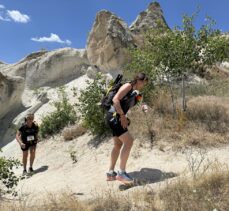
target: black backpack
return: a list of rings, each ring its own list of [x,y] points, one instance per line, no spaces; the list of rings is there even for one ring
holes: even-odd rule
[[[113,103],[112,101],[115,95],[123,84],[122,81],[123,75],[119,74],[118,75],[114,81],[108,89],[101,101],[101,106],[103,109],[108,111]]]

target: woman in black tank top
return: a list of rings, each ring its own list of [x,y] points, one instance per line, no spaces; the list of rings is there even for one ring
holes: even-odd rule
[[[107,116],[107,120],[110,127],[113,133],[113,139],[114,145],[111,153],[111,157],[109,171],[107,174],[107,180],[110,181],[117,179],[125,183],[133,182],[132,178],[126,173],[126,165],[133,143],[133,139],[128,131],[128,127],[129,121],[126,114],[130,108],[137,104],[137,96],[139,96],[138,91],[144,88],[148,81],[147,76],[143,73],[139,73],[134,79],[131,83],[127,83],[121,86],[119,90],[113,99],[113,108],[108,112]],[[117,174],[114,170],[115,165],[120,154],[120,169]]]
[[[24,122],[17,132],[16,136],[16,140],[17,140],[20,146],[23,153],[23,159],[22,159],[24,170],[23,169],[23,174],[26,174],[27,172],[26,165],[27,167],[28,150],[30,153],[30,163],[29,172],[32,173],[33,171],[33,167],[32,169],[33,163],[35,158],[36,146],[38,139],[38,135],[39,129],[38,125],[34,122],[34,115],[32,114],[28,114],[25,120],[25,124]]]

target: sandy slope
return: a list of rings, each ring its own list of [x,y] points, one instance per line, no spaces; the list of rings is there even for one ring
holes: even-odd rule
[[[89,198],[102,191],[111,190],[118,190],[119,182],[106,182],[105,174],[109,164],[109,156],[112,145],[112,139],[107,139],[97,147],[91,143],[96,143],[92,136],[86,134],[76,139],[65,143],[59,135],[51,139],[38,143],[37,154],[34,166],[37,172],[36,174],[29,178],[20,182],[18,189],[20,196],[27,198],[29,196],[36,204],[40,198],[45,197],[50,193],[71,192],[78,195],[81,198]],[[135,140],[135,144],[128,164],[128,170],[132,176],[143,179],[149,182],[152,187],[156,187],[160,182],[162,180],[168,180],[172,175],[169,173],[182,174],[187,170],[187,162],[185,153],[174,153],[169,148],[164,152],[160,151],[157,147],[150,149],[145,143],[140,149],[139,146],[140,140]],[[229,159],[229,146],[218,149],[209,149],[207,157],[212,161],[216,158],[223,163],[227,163]],[[21,158],[21,152],[17,143],[14,141],[3,148],[3,154],[8,157]],[[76,154],[78,162],[74,164],[70,156],[70,151],[76,151]],[[21,174],[22,169],[16,170],[17,174]]]
[[[77,195],[81,198],[89,198],[96,194],[109,190],[118,190],[119,182],[106,182],[105,174],[108,169],[110,153],[112,146],[112,139],[105,139],[102,144],[96,146],[96,140],[91,136],[86,134],[76,139],[65,143],[59,135],[48,140],[43,140],[38,144],[36,160],[33,166],[37,173],[30,178],[21,181],[18,187],[19,196],[25,198],[30,198],[30,203],[37,203],[43,201],[38,199],[47,197],[47,194],[53,193],[70,192]],[[169,146],[166,147],[164,152],[155,147],[151,149],[147,142],[142,140],[135,140],[134,147],[131,154],[128,165],[128,171],[133,177],[141,179],[150,184],[153,188],[157,188],[163,181],[167,181],[174,174],[182,175],[187,169],[187,164],[186,153],[176,153],[171,150]],[[49,102],[44,104],[36,111],[35,116],[38,123],[40,123],[42,117],[53,110],[52,102],[58,99],[57,88],[43,87],[38,90],[41,92],[46,91]],[[77,98],[73,96],[72,88],[74,87],[82,89],[86,87],[87,76],[82,76],[66,84],[66,91],[72,103],[76,102]],[[229,159],[229,146],[216,149],[208,149],[208,156],[213,161],[216,157],[221,163],[228,163]],[[21,150],[15,140],[3,147],[3,155],[7,157],[13,157],[21,159]],[[23,102],[27,107],[36,104],[36,96],[33,90],[26,90],[23,96]],[[78,162],[74,164],[70,156],[70,151],[76,151],[76,154]],[[22,172],[22,168],[15,170],[19,176]],[[139,187],[129,189],[131,191]]]

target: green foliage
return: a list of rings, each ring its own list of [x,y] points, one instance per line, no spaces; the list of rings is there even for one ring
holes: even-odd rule
[[[197,14],[194,14],[190,17],[186,15],[183,18],[183,25],[172,30],[161,27],[148,31],[145,36],[145,45],[141,48],[129,50],[132,57],[132,62],[126,66],[126,72],[146,72],[149,76],[152,83],[160,84],[160,82],[171,84],[174,79],[185,80],[185,76],[193,72],[199,73],[203,68],[210,67],[217,62],[221,62],[229,58],[229,39],[221,34],[218,30],[214,29],[215,22],[212,19],[208,18],[206,23],[200,29],[196,29],[193,23]],[[183,110],[185,110],[185,86],[183,82],[182,88]],[[146,95],[150,96],[150,90],[147,90]]]
[[[73,162],[73,164],[78,162],[77,156],[77,152],[75,151],[70,151],[70,155],[71,159]]]
[[[10,194],[16,195],[16,192],[14,191],[14,187],[16,187],[18,183],[20,178],[15,175],[13,171],[13,168],[21,165],[19,161],[14,159],[7,159],[4,157],[0,157],[0,196],[7,193],[12,193]]]
[[[100,73],[99,73],[93,81],[87,81],[87,87],[85,90],[81,90],[81,93],[79,98],[79,102],[77,105],[77,107],[80,113],[83,120],[83,124],[85,128],[89,129],[93,135],[104,135],[108,132],[108,128],[106,124],[105,125],[104,112],[100,106],[100,102],[105,92],[106,88],[106,84],[105,80]]]
[[[76,110],[75,112],[74,106],[70,104],[63,87],[62,86],[59,90],[61,101],[55,102],[54,105],[56,109],[57,110],[49,114],[42,119],[42,123],[40,127],[40,133],[43,138],[48,136],[49,135],[53,135],[57,133],[66,126],[70,124],[74,124],[77,119]]]

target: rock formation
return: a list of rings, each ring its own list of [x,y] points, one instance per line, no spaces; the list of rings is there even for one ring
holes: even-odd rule
[[[134,22],[129,28],[125,22],[121,19],[112,13],[108,11],[100,11],[97,15],[91,31],[88,38],[87,45],[87,53],[89,61],[92,65],[96,65],[103,71],[108,72],[121,71],[123,67],[129,60],[128,52],[128,48],[139,46],[139,47],[143,45],[144,38],[144,34],[148,29],[152,29],[161,26],[168,27],[163,15],[162,9],[158,3],[154,2],[149,5],[147,10],[140,13],[140,14]]]
[[[89,65],[89,63],[87,59],[85,50],[80,50],[68,48],[59,49],[54,51],[46,52],[39,52],[31,54],[22,60],[18,63],[13,65],[7,65],[1,70],[10,75],[23,77],[25,79],[25,83],[27,87],[33,89],[41,87],[41,86],[55,84],[63,82],[70,78],[76,78],[84,74],[85,74],[86,70]]]
[[[117,70],[125,64],[128,59],[127,50],[128,47],[134,47],[133,39],[132,35],[126,23],[121,19],[112,13],[104,10],[99,12],[96,17],[93,27],[89,35],[87,43],[87,52],[88,58],[91,64],[98,66],[102,71],[112,71]]]
[[[150,3],[146,11],[142,11],[137,17],[135,21],[131,24],[130,29],[133,35],[135,43],[139,46],[142,46],[144,41],[144,34],[147,30],[152,29],[159,27],[163,27],[168,28],[168,26],[164,18],[163,12],[161,8],[159,3],[155,2],[151,2],[153,3]]]
[[[7,112],[16,108],[21,104],[21,96],[23,92],[24,88],[24,80],[20,77],[7,76],[4,74],[0,72],[0,118],[4,116]]]

